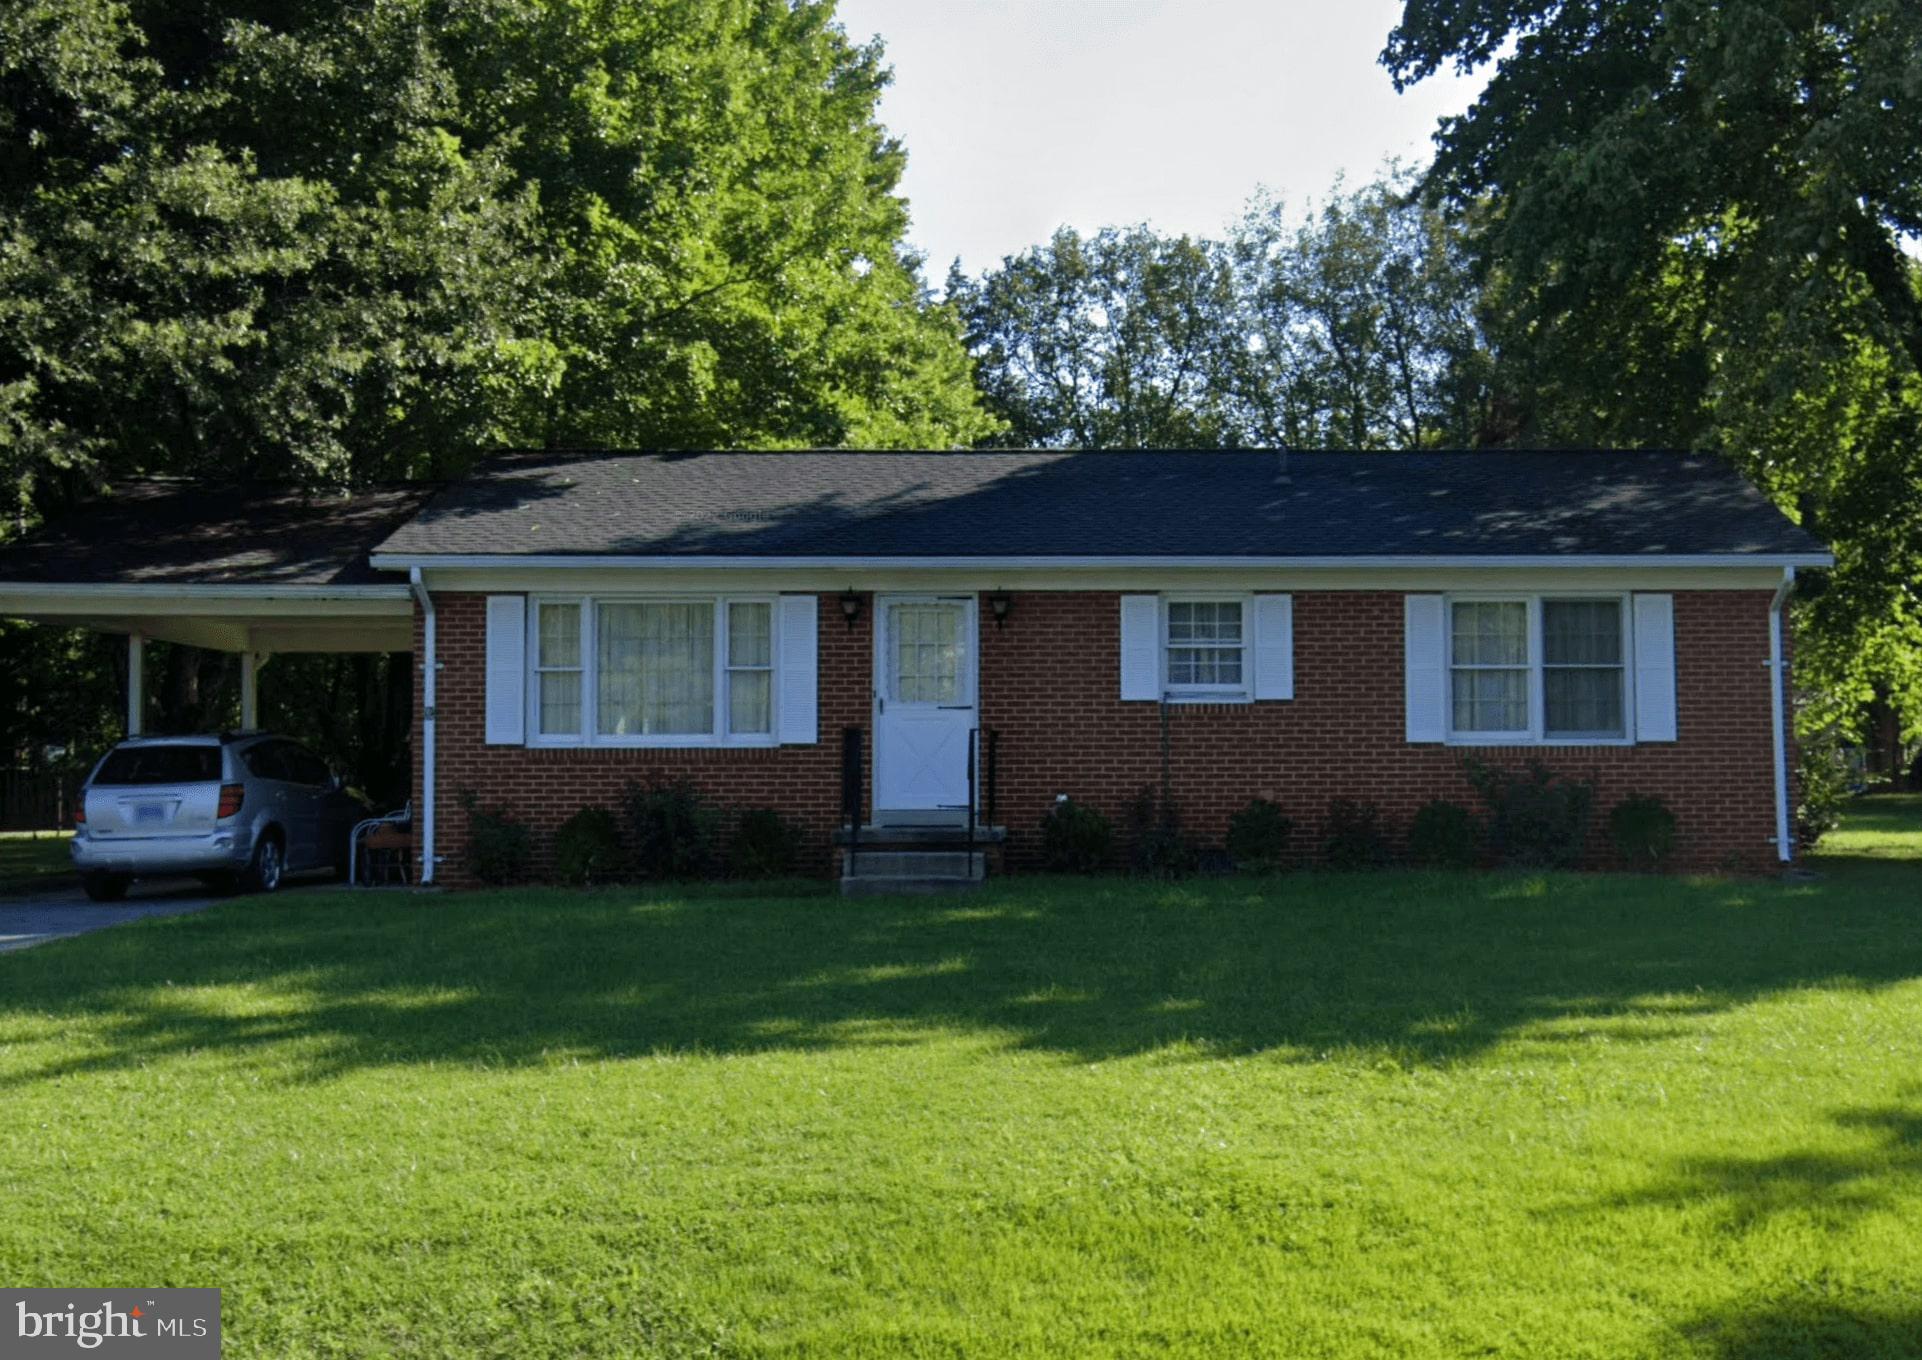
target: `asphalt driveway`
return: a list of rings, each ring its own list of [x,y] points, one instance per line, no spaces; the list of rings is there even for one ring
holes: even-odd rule
[[[199,911],[223,899],[209,894],[203,885],[191,878],[158,878],[133,882],[124,901],[110,904],[89,903],[77,882],[0,900],[0,953],[23,949],[48,940],[92,932],[146,917],[179,915]],[[290,885],[282,891],[311,891],[332,886],[329,880],[305,886]]]

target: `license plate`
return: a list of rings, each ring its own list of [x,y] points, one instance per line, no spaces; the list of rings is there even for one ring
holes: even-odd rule
[[[144,803],[135,805],[135,822],[142,825],[163,823],[165,819],[166,809],[164,804],[158,803]]]

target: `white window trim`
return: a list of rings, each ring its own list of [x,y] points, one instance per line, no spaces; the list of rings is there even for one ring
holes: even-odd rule
[[[1633,614],[1631,592],[1552,590],[1526,593],[1459,592],[1444,595],[1443,680],[1446,687],[1447,745],[1566,747],[1629,746],[1636,744]],[[1545,600],[1600,600],[1618,603],[1622,646],[1623,731],[1620,736],[1547,734],[1545,730],[1545,673],[1541,606]],[[1452,676],[1456,668],[1453,655],[1453,608],[1456,603],[1523,603],[1526,607],[1529,728],[1525,731],[1503,732],[1462,731],[1455,728]],[[1511,667],[1483,667],[1487,669],[1515,669]]]
[[[738,748],[767,748],[779,745],[779,701],[780,613],[777,594],[691,594],[615,592],[589,595],[536,595],[530,597],[530,644],[527,649],[528,683],[528,742],[529,747],[639,749]],[[713,727],[707,733],[617,736],[598,733],[598,619],[600,606],[651,603],[684,604],[707,603],[714,612],[714,642],[712,662],[714,677]],[[581,612],[581,732],[577,734],[548,734],[540,731],[540,684],[538,610],[545,605],[579,605]],[[770,661],[769,732],[749,734],[729,734],[728,633],[727,606],[746,603],[763,604],[769,607]]]
[[[1183,593],[1160,596],[1159,625],[1159,662],[1161,686],[1165,701],[1171,703],[1253,703],[1252,655],[1253,599],[1252,593]],[[1170,682],[1170,605],[1190,603],[1237,603],[1241,611],[1241,683],[1237,685],[1185,685],[1177,688]]]

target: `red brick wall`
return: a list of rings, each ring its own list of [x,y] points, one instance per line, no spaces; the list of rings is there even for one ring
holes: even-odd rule
[[[1295,819],[1298,846],[1312,846],[1330,799],[1346,796],[1375,802],[1398,829],[1431,797],[1476,803],[1460,769],[1464,749],[1404,742],[1402,598],[1399,593],[1299,592],[1294,597],[1296,700],[1248,705],[1177,705],[1167,709],[1172,790],[1186,827],[1205,843],[1220,844],[1231,814],[1253,795],[1274,799]],[[834,596],[820,598],[820,744],[749,750],[536,750],[483,744],[484,596],[439,595],[439,844],[442,881],[464,883],[465,818],[456,795],[465,788],[512,808],[532,823],[542,857],[558,824],[583,805],[615,806],[630,781],[685,775],[724,805],[778,807],[807,830],[811,871],[828,872],[839,803],[839,733],[844,726],[870,727],[872,608],[849,630]],[[1556,771],[1597,781],[1596,861],[1605,862],[1605,811],[1629,792],[1659,793],[1681,821],[1680,867],[1761,871],[1775,864],[1766,592],[1695,592],[1674,595],[1679,742],[1628,747],[1484,748],[1472,754],[1513,765],[1537,755]],[[981,610],[980,722],[1000,732],[999,820],[1010,829],[1009,866],[1033,864],[1040,822],[1057,792],[1093,803],[1122,825],[1125,803],[1161,776],[1160,707],[1118,699],[1119,604],[1114,593],[1018,593],[1004,629]]]
[[[1594,847],[1598,864],[1607,860],[1602,819],[1629,792],[1660,793],[1679,815],[1685,867],[1762,869],[1775,862],[1766,592],[1678,593],[1675,597],[1678,742],[1625,747],[1473,748],[1407,744],[1404,737],[1403,600],[1401,593],[1301,592],[1294,595],[1295,700],[1243,705],[1172,705],[1167,708],[1172,791],[1186,828],[1206,843],[1220,844],[1232,814],[1254,795],[1277,801],[1296,823],[1297,846],[1312,845],[1331,798],[1372,800],[1402,831],[1423,802],[1439,797],[1478,807],[1460,768],[1464,754],[1518,767],[1533,755],[1558,772],[1597,782]],[[1119,602],[1115,594],[1018,595],[1005,631],[985,628],[982,641],[982,724],[1001,731],[1001,816],[1011,830],[1010,860],[1018,864],[1034,851],[1036,826],[1057,792],[1093,803],[1117,819],[1127,800],[1160,778],[1160,706],[1118,700]]]
[[[729,749],[537,749],[484,744],[484,594],[436,594],[438,653],[438,803],[436,852],[442,860],[438,878],[454,887],[472,884],[464,866],[466,820],[458,794],[473,789],[485,806],[504,805],[529,822],[535,830],[537,869],[544,873],[550,861],[552,832],[583,806],[601,805],[621,814],[621,795],[629,783],[686,777],[727,808],[776,807],[804,829],[808,871],[825,874],[831,867],[830,835],[839,822],[840,732],[846,726],[868,726],[872,647],[871,619],[866,611],[851,631],[835,597],[821,596],[819,623],[819,743],[811,746]],[[414,774],[417,808],[421,776],[418,762]],[[421,686],[415,686],[418,729]]]

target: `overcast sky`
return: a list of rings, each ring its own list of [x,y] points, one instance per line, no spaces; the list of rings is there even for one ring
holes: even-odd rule
[[[1399,96],[1376,59],[1400,11],[1396,0],[840,0],[839,12],[852,39],[882,36],[895,77],[880,112],[910,156],[903,189],[914,213],[910,240],[928,255],[927,275],[937,286],[955,256],[973,273],[1048,237],[1062,223],[1084,230],[1145,221],[1169,232],[1219,233],[1264,184],[1293,205],[1325,193],[1341,170],[1353,185],[1367,181],[1388,157],[1424,161],[1437,117],[1463,109],[1480,86],[1443,73]]]

